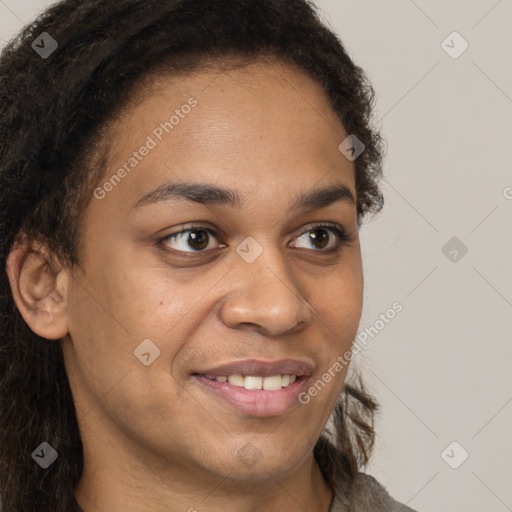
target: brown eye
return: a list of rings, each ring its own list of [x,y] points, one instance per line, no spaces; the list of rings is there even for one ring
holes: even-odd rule
[[[190,228],[179,232],[168,235],[158,241],[161,245],[165,246],[171,251],[178,253],[184,253],[190,255],[194,253],[203,252],[205,253],[217,247],[215,245],[211,247],[210,241],[218,238],[218,234],[214,230],[203,227],[190,227]],[[329,253],[339,250],[342,243],[349,239],[342,227],[327,225],[318,225],[310,228],[297,238],[310,246],[301,246],[295,243],[293,247],[304,248],[308,248],[321,253]]]
[[[191,231],[187,242],[193,249],[197,250],[201,250],[205,248],[208,244],[208,236],[209,236],[205,230],[198,230],[196,231]]]
[[[161,243],[168,246],[172,249],[181,252],[202,252],[209,246],[210,237],[216,235],[212,230],[204,228],[193,228],[169,235],[162,239]]]
[[[329,252],[332,250],[336,250],[347,238],[345,231],[335,226],[325,225],[321,225],[319,226],[315,226],[311,228],[298,237],[297,240],[301,239],[308,244],[312,244],[314,250],[325,252]],[[299,246],[295,245],[295,247],[304,248]]]
[[[310,241],[314,244],[316,248],[323,249],[328,243],[330,237],[325,229],[320,228],[310,231]]]

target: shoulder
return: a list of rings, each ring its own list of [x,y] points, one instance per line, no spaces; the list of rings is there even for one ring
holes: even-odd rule
[[[364,473],[359,473],[354,484],[350,496],[338,496],[334,499],[332,508],[330,512],[417,512],[405,505],[400,503],[393,499],[383,485],[381,484],[373,477]]]

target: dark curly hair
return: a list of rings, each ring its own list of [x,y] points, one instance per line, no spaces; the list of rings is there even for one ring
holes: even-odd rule
[[[382,139],[370,122],[375,94],[362,69],[355,65],[334,33],[320,19],[315,6],[306,0],[65,0],[49,8],[4,48],[0,61],[0,261],[4,270],[0,275],[0,479],[3,512],[68,512],[76,507],[73,493],[83,471],[82,442],[59,341],[48,341],[32,332],[16,308],[5,269],[8,255],[21,233],[44,241],[53,253],[72,268],[79,266],[80,217],[92,196],[92,187],[104,171],[102,151],[108,144],[108,126],[122,108],[126,108],[142,80],[157,74],[174,74],[197,71],[220,62],[244,62],[267,57],[275,58],[311,76],[323,89],[346,132],[357,136],[366,148],[354,163],[358,218],[381,209],[384,202],[378,184],[382,171]],[[374,443],[375,400],[366,393],[360,381],[345,385],[333,413],[333,431],[322,434],[313,451],[328,485],[336,492],[349,492],[361,467],[367,463]],[[43,438],[59,452],[58,463],[43,471],[30,457]],[[47,59],[40,58],[31,45],[42,32],[49,32],[59,46]]]

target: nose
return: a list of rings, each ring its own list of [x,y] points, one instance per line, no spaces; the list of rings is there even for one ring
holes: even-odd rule
[[[244,261],[238,262],[237,274],[235,284],[225,298],[220,311],[221,319],[226,326],[235,329],[252,328],[267,336],[279,336],[292,333],[302,329],[311,324],[314,317],[314,311],[304,295],[304,291],[281,257],[269,255],[269,251],[265,251],[253,263],[248,264]]]

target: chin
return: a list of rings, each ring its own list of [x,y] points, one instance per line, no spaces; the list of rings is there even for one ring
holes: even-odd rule
[[[295,472],[304,462],[308,453],[301,450],[297,450],[285,443],[281,443],[277,446],[267,447],[266,449],[258,448],[256,442],[249,441],[240,448],[235,450],[234,457],[225,460],[221,467],[219,467],[217,472],[222,473],[222,476],[232,481],[252,483],[270,480],[280,480],[287,477]]]

